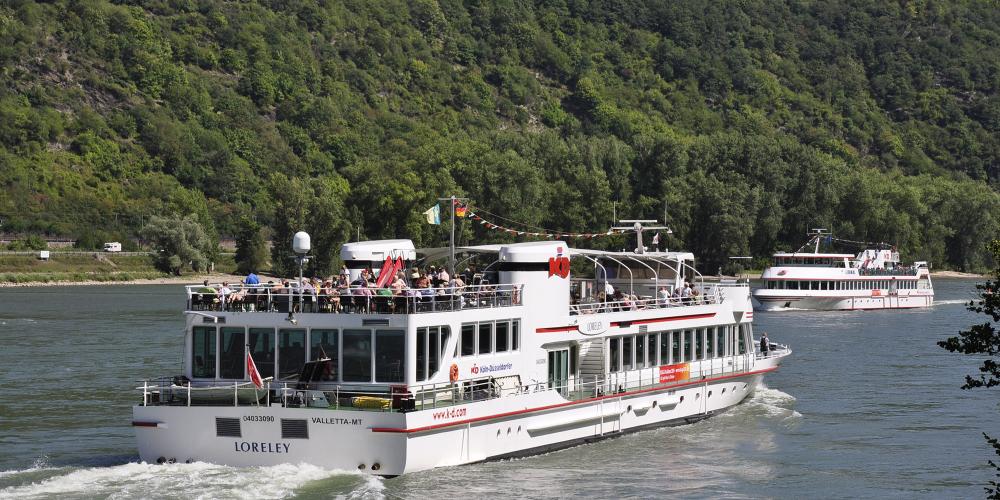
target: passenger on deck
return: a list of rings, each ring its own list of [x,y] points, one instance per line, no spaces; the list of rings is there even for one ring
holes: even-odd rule
[[[247,285],[257,285],[260,283],[259,278],[252,270],[246,277],[243,282]]]
[[[393,295],[398,295],[396,296],[404,295],[404,292],[407,288],[406,282],[403,278],[402,272],[398,272],[390,287],[392,291]]]
[[[683,290],[681,292],[681,299],[682,303],[686,303],[690,302],[691,296],[691,286],[689,282],[685,282]]]
[[[228,286],[228,282],[224,281],[221,286],[217,293],[217,296],[221,305],[222,310],[226,310],[227,305],[227,301],[229,297],[233,292],[231,288]]]
[[[448,285],[450,281],[450,275],[444,267],[441,267],[437,275],[438,284],[437,286],[443,287]]]
[[[658,293],[659,304],[664,307],[669,305],[670,299],[670,293],[667,286],[661,286]]]

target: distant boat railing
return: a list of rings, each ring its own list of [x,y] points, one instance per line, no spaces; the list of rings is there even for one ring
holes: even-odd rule
[[[919,268],[913,267],[908,268],[880,269],[872,269],[858,268],[858,276],[914,276],[918,274]]]
[[[332,289],[334,293],[318,292],[307,289],[276,287],[272,285],[231,285],[229,293],[221,293],[222,285],[186,285],[187,301],[187,311],[220,311],[243,312],[409,314],[484,308],[507,307],[522,305],[523,284],[489,284],[454,287],[421,288],[405,289],[396,294],[389,288],[352,287]]]

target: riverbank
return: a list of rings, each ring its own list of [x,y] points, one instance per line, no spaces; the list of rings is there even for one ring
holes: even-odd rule
[[[232,283],[240,283],[245,276],[220,273],[211,273],[207,274],[195,274],[183,276],[162,276],[158,277],[115,280],[113,276],[108,279],[74,280],[23,281],[25,282],[0,281],[0,288],[13,287],[64,286],[120,285],[177,285],[200,284],[206,279],[213,283],[219,283],[225,281]]]

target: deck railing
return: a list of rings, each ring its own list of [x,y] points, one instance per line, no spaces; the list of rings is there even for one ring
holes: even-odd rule
[[[618,301],[599,301],[571,304],[570,314],[590,314],[667,308],[706,304],[717,304],[722,302],[722,296],[717,288],[713,288],[704,294],[686,297],[669,297],[665,298],[645,297],[630,298]]]
[[[247,381],[209,387],[198,387],[168,379],[145,381],[137,389],[143,392],[143,406],[167,405],[176,406],[245,406],[278,404],[288,407],[306,407],[366,411],[399,412],[444,408],[504,397],[549,391],[556,391],[568,400],[578,400],[646,390],[749,372],[752,368],[751,357],[761,358],[785,356],[790,352],[786,346],[773,344],[774,348],[766,355],[758,352],[691,362],[688,378],[663,380],[657,366],[611,373],[604,377],[594,376],[588,380],[584,377],[555,386],[545,381],[504,387],[498,378],[489,377],[415,386],[392,386],[380,391],[366,390],[349,386],[337,386],[333,389],[311,389],[295,382],[274,383],[267,381],[263,389],[257,389]]]
[[[490,284],[452,287],[406,289],[394,294],[389,288],[350,287],[334,289],[334,293],[318,292],[310,289],[280,288],[270,285],[240,285],[230,288],[229,293],[221,293],[222,285],[191,285],[186,287],[187,297],[187,311],[224,311],[243,312],[409,314],[484,308],[507,307],[522,305],[523,284]]]

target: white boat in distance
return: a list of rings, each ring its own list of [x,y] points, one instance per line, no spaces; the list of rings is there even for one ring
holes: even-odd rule
[[[387,477],[438,467],[533,454],[655,427],[691,423],[723,411],[748,399],[766,373],[776,369],[790,349],[776,344],[761,354],[753,338],[749,284],[735,281],[707,283],[695,272],[690,252],[610,252],[571,249],[560,240],[458,248],[461,254],[475,254],[491,263],[465,287],[450,285],[386,295],[351,288],[338,296],[340,304],[302,290],[255,285],[236,290],[222,299],[200,286],[188,286],[183,376],[146,381],[140,388],[143,400],[132,409],[140,459],[152,463],[202,461],[235,466],[255,466],[304,462],[331,469],[360,470]],[[340,250],[353,281],[365,268],[410,269],[418,255],[409,239],[347,243]],[[570,258],[593,266],[594,278],[570,277]],[[260,391],[249,382],[248,353],[267,383]],[[688,280],[702,293],[683,299],[668,296]],[[604,298],[606,282],[622,293],[618,300]],[[447,254],[439,250],[421,262],[430,262]]]
[[[812,252],[775,253],[772,266],[765,269],[761,275],[762,287],[752,291],[760,309],[769,311],[786,309],[839,310],[913,308],[932,306],[934,293],[927,261],[918,261],[908,266],[901,265],[898,252],[892,246],[881,244],[863,250],[857,254],[819,253],[820,242],[838,241],[822,230],[814,230],[804,248],[813,245]]]

